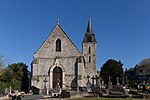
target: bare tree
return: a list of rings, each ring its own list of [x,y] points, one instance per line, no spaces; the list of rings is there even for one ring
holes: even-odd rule
[[[3,72],[5,67],[9,60],[4,59],[4,58],[1,54],[0,56],[0,74],[2,74],[2,72]]]

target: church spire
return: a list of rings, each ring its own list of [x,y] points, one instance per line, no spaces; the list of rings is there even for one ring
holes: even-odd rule
[[[92,27],[91,18],[89,16],[88,24],[86,32],[88,34],[92,34],[93,32]]]
[[[86,33],[82,42],[83,43],[88,43],[89,42],[96,43],[95,33],[94,35],[92,28],[91,19],[89,17],[88,24],[87,28]]]

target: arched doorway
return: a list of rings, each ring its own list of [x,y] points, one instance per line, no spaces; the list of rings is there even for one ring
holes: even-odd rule
[[[55,88],[58,81],[59,79],[60,83],[60,87],[62,88],[62,78],[63,74],[62,73],[62,69],[59,67],[55,67],[53,70],[53,88]]]

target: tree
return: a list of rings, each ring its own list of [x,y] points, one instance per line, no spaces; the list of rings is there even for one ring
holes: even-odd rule
[[[0,88],[2,90],[7,87],[7,88],[11,86],[12,88],[13,89],[26,92],[27,94],[28,90],[29,82],[29,77],[28,77],[30,73],[29,72],[27,68],[29,67],[25,64],[23,63],[16,63],[14,64],[8,65],[8,66],[5,70],[3,74],[1,75],[0,80],[0,84],[3,84],[4,87],[2,88]]]
[[[3,56],[0,55],[0,93],[1,95],[6,87],[6,84],[3,80],[2,82],[3,78],[3,75],[5,70],[4,67],[5,60],[4,60]]]
[[[121,82],[123,78],[123,67],[122,69],[123,63],[122,65],[121,61],[117,61],[112,59],[109,59],[109,60],[105,62],[103,66],[102,65],[100,73],[101,77],[106,84],[108,84],[108,80],[109,76],[111,77],[111,81],[113,85],[115,85],[117,81],[117,76],[119,78],[119,82]]]
[[[0,55],[0,77],[2,75],[4,68],[4,61],[3,56]]]
[[[30,83],[29,79],[30,73],[28,70],[28,66],[24,65],[23,70],[22,68],[23,75],[21,81],[22,82],[21,86],[21,90],[25,92],[26,93],[30,92],[29,91],[29,81]]]

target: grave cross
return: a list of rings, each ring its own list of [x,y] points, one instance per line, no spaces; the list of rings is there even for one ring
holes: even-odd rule
[[[99,81],[98,83],[99,78],[96,74],[95,76],[96,82],[96,86],[99,87]]]
[[[92,78],[92,84],[94,88],[94,83],[95,85],[94,80],[96,80],[96,76],[92,76],[91,80]]]
[[[88,81],[90,77],[91,76],[87,75]]]
[[[120,85],[119,81],[119,77],[117,77],[117,85]]]
[[[112,84],[110,74],[109,76],[108,87],[109,90],[112,89]]]
[[[47,79],[45,78],[43,82],[44,82],[45,88],[46,88],[47,83]]]
[[[107,82],[111,83],[111,79],[110,74],[108,78],[110,80]]]

